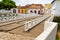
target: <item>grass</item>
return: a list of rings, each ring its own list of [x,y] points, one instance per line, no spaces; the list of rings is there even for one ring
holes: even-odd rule
[[[60,17],[54,17],[54,20],[53,21],[58,23],[58,30],[57,30],[60,34]],[[56,39],[56,40],[60,40],[59,34]]]

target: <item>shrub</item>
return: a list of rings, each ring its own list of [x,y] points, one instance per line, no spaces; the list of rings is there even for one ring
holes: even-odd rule
[[[15,16],[15,14],[12,15]]]
[[[58,31],[60,31],[60,17],[54,17],[54,20],[53,21],[58,23]]]
[[[0,13],[0,18],[2,15],[2,13]]]
[[[15,15],[18,16],[18,14]]]

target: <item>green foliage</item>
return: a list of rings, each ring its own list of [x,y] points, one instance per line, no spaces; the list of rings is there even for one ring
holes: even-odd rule
[[[60,17],[54,17],[54,20],[52,21],[60,23]]]
[[[18,16],[18,14],[15,15]]]
[[[18,14],[14,13],[13,16],[18,16]]]
[[[60,31],[60,17],[54,17],[54,20],[53,21],[58,23],[58,31]]]
[[[60,31],[60,23],[58,23],[58,31]]]
[[[16,7],[15,2],[11,0],[2,0],[0,3],[0,9],[4,9],[3,8],[8,10],[9,9],[14,8],[12,7]]]
[[[60,32],[60,17],[54,17],[54,20],[53,21],[58,23],[58,32]],[[60,40],[60,37],[57,36],[56,40]]]
[[[0,18],[2,15],[2,13],[0,13]]]
[[[57,36],[56,40],[60,40],[60,38]]]

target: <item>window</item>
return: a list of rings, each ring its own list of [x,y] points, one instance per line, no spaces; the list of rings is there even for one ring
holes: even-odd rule
[[[36,13],[36,10],[33,12]]]
[[[39,9],[38,14],[40,14],[40,10]]]
[[[26,9],[25,12],[26,13],[27,13]]]
[[[22,12],[23,14],[23,9]]]
[[[18,13],[20,13],[20,10],[18,10]]]
[[[33,13],[32,9],[30,12]]]

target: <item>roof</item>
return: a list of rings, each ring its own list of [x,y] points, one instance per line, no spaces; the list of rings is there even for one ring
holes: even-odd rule
[[[18,10],[20,8],[21,9],[26,8],[35,9],[44,8],[42,4],[28,4],[24,6],[17,6]]]
[[[22,6],[21,5],[20,9],[26,8],[28,7]]]
[[[34,9],[39,8],[44,8],[42,4],[29,4],[25,6],[28,8]]]
[[[20,8],[20,6],[17,6],[17,8]]]

